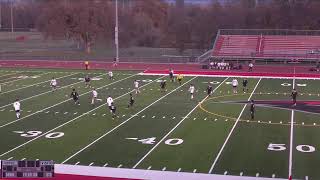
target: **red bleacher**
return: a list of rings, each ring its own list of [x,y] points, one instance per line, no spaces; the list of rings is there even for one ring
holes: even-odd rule
[[[305,58],[303,59],[319,58],[320,48],[320,36],[314,36],[292,35],[285,36],[281,35],[219,35],[214,48],[213,55],[215,57],[239,57],[272,58]]]

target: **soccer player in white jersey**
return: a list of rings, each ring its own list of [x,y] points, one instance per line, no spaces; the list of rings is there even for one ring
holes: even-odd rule
[[[140,93],[139,87],[139,83],[136,79],[134,82],[134,86],[135,92],[136,94]]]
[[[106,101],[107,101],[107,104],[111,113],[112,113],[112,108],[111,107],[113,103],[114,102],[112,97],[109,95]]]
[[[235,79],[232,80],[233,92],[235,95],[237,93],[237,89],[238,83],[237,79],[233,78]]]
[[[19,100],[20,99],[16,99],[16,100],[13,104],[14,109],[16,113],[16,116],[19,120],[20,118],[20,109],[21,111],[20,106],[21,106]]]
[[[112,71],[109,71],[108,74],[110,80],[114,80],[113,73]]]
[[[52,91],[55,91],[57,86],[57,80],[53,77],[51,81],[50,82],[50,86],[52,87]]]
[[[195,98],[194,97],[195,87],[192,83],[189,88],[189,91],[191,95],[191,99]]]
[[[92,99],[91,104],[94,105],[97,99],[98,95],[98,93],[95,88],[93,88],[92,93]]]

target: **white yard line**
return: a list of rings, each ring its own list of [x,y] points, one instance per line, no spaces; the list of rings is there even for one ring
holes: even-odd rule
[[[291,110],[291,116],[290,131],[290,143],[289,158],[289,162],[288,177],[292,176],[292,160],[293,156],[292,158],[293,154],[293,133],[294,117],[294,110]],[[293,79],[293,83],[292,87],[294,90],[295,86],[295,79]]]
[[[11,92],[23,89],[37,85],[48,82],[52,81],[50,80],[46,80],[48,81],[44,81],[37,83],[29,85],[19,88],[8,91],[2,92],[0,95],[6,94]],[[74,73],[72,74],[71,74],[57,78],[55,79],[59,79],[71,76],[79,73]],[[48,74],[47,72],[46,74]]]
[[[239,121],[247,105],[248,104],[245,104],[238,117],[235,123],[227,137],[219,152],[214,161],[208,173],[211,174],[222,153],[231,136]],[[251,93],[248,99],[248,101],[250,100],[259,84],[262,78],[260,78],[255,87]]]
[[[132,116],[118,125],[112,129],[108,131],[104,134],[89,144],[72,155],[63,161],[62,164],[66,163],[68,161],[77,155],[91,146],[109,134],[116,130],[120,127],[125,124],[132,119],[150,107],[166,97],[179,89],[197,77],[194,77],[189,80],[182,85],[173,90],[165,95],[161,97],[155,101],[144,108],[138,112],[133,116]]]
[[[60,125],[38,136],[16,147],[0,155],[0,157],[1,157],[20,148],[42,137],[56,130],[57,129],[62,127],[90,113],[98,109],[99,108],[104,107],[106,103],[103,104],[85,113],[83,113],[80,115]],[[128,92],[127,93],[120,96],[114,99],[115,100],[124,96],[125,96],[134,91],[134,90]],[[128,77],[121,80],[118,80],[121,81],[135,76],[139,74],[135,74],[133,75]],[[154,81],[153,81],[142,86],[140,87],[146,86],[154,82]],[[155,80],[156,81],[166,76],[163,76]],[[113,83],[106,85],[108,86],[117,82],[119,82],[117,81]],[[102,86],[101,88],[103,88]]]
[[[14,82],[23,80],[27,80],[29,78],[20,78],[10,81],[2,83],[0,83],[0,85],[2,85],[9,84]],[[44,72],[46,73],[41,73],[37,75],[43,75],[51,73],[49,72]],[[9,78],[7,79],[12,79],[16,77],[11,77],[13,78]],[[36,75],[30,75],[33,76],[38,76]]]
[[[50,91],[48,91],[32,96],[24,99],[20,99],[20,102],[24,102],[23,101],[31,99],[45,94],[52,93],[52,92],[51,88]],[[75,82],[75,83],[64,86],[61,87],[57,89],[57,90],[66,88],[80,83],[83,83],[83,81],[77,81],[79,82]],[[13,104],[11,103],[0,107],[0,109],[5,107],[10,106]],[[102,76],[104,75],[98,75],[100,76],[96,76],[95,78]],[[59,79],[64,77],[59,77],[61,78],[56,78]]]
[[[37,111],[36,112],[29,115],[25,116],[21,118],[10,122],[2,125],[0,125],[0,128],[2,128],[14,123],[22,120],[29,117],[44,111],[56,106],[57,106],[66,102],[70,101],[70,98],[67,98],[69,99],[60,102],[54,105],[48,107],[41,110]],[[127,77],[111,83],[103,86],[96,89],[97,90],[101,89],[114,84],[130,78],[138,75],[139,74],[135,74],[131,76],[129,76]],[[86,94],[91,93],[91,91],[87,91],[87,92],[80,95],[81,96],[85,95]]]
[[[4,74],[0,76],[0,77],[12,75],[19,73],[17,72],[9,74]]]
[[[190,114],[198,108],[198,106],[206,100],[208,96],[206,96],[203,100],[196,105],[189,113],[185,116],[184,117],[178,124],[167,133],[164,137],[143,156],[133,167],[134,168],[135,168],[150,154],[172,133]],[[218,85],[213,91],[214,93],[222,84],[223,86],[224,82],[229,78],[226,78],[223,82]]]

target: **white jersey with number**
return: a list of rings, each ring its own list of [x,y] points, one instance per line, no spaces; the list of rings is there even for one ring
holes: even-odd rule
[[[194,86],[190,86],[189,91],[192,95],[193,94],[195,90],[195,87]]]
[[[13,104],[15,111],[19,111],[20,109],[20,102],[18,101],[14,102]]]
[[[52,79],[50,83],[51,86],[56,86],[57,84],[57,83],[56,79]]]
[[[92,96],[95,98],[97,98],[98,94],[96,90],[93,90],[92,92]]]
[[[238,87],[238,83],[237,79],[233,79],[232,82],[232,86],[236,87],[237,85]]]
[[[134,82],[134,87],[137,88],[139,87],[139,82],[137,81]]]
[[[113,77],[113,72],[111,71],[108,72],[109,76],[109,77]]]
[[[113,100],[110,96],[109,98],[108,96],[107,101],[108,106],[111,106],[112,102],[113,104]]]

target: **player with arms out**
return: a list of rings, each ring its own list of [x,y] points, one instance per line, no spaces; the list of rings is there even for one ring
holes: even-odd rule
[[[247,88],[248,82],[247,78],[246,80],[245,78],[242,83],[243,87],[243,91],[244,93],[248,92],[248,86]]]
[[[77,91],[74,89],[73,89],[71,93],[70,97],[73,98],[75,104],[81,105],[80,104],[79,99],[79,95]]]
[[[16,115],[17,119],[20,119],[20,112],[21,108],[20,110],[21,105],[19,101],[19,99],[15,99],[17,100],[13,103],[13,105]]]
[[[211,96],[212,92],[213,92],[213,88],[210,84],[210,82],[207,87],[207,95],[210,96]]]
[[[251,120],[254,120],[255,114],[255,105],[254,100],[251,100],[250,105],[250,110]]]
[[[111,98],[110,94],[106,100],[108,107],[111,113],[112,113],[112,111],[111,107],[113,103],[114,102],[112,96]]]
[[[108,75],[110,80],[114,80],[113,73],[111,70],[108,72]]]
[[[130,94],[128,106],[128,108],[132,107],[135,101],[133,96],[131,92]]]
[[[135,95],[136,94],[140,93],[139,84],[139,83],[136,79],[134,82]]]
[[[237,94],[237,89],[238,83],[237,79],[233,79],[232,81],[233,91],[234,94]]]
[[[164,80],[163,79],[160,83],[161,92],[165,92],[166,90],[166,81]]]
[[[91,82],[91,79],[87,74],[84,79],[85,80],[85,84],[86,88],[91,87],[90,80]]]
[[[50,82],[50,86],[52,87],[52,91],[55,91],[57,87],[57,80],[53,77],[51,81]]]
[[[98,93],[95,88],[93,88],[92,92],[92,96],[91,103],[93,106],[97,100]]]
[[[182,84],[183,75],[179,74],[177,77],[177,79],[180,85]]]
[[[191,84],[188,91],[189,91],[191,95],[191,99],[195,98],[194,97],[195,87],[193,84]]]
[[[292,100],[293,104],[293,106],[296,106],[297,104],[296,97],[297,99],[298,93],[296,90],[297,89],[293,89],[291,93]]]
[[[172,68],[169,70],[169,77],[172,83],[173,81],[174,83],[174,72]]]

